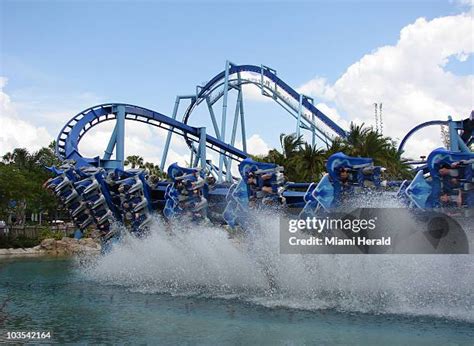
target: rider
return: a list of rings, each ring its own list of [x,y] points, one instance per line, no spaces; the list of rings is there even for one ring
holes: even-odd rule
[[[453,189],[458,187],[459,185],[459,179],[457,178],[458,172],[457,168],[460,162],[456,162],[452,164],[445,163],[441,164],[441,165],[438,171],[441,179],[444,191],[450,193]]]
[[[346,190],[349,189],[350,185],[350,181],[349,180],[350,176],[350,172],[349,168],[345,167],[341,167],[339,170],[339,182],[340,180],[342,190]]]
[[[462,190],[460,189],[458,190],[458,194],[455,198],[455,196],[451,196],[447,191],[443,191],[441,195],[440,196],[440,207],[446,212],[451,215],[453,215],[452,211],[450,211],[450,210],[463,207],[462,206],[463,201]]]
[[[262,191],[269,194],[273,193],[273,189],[271,181],[272,175],[271,173],[266,173],[268,174],[263,174],[261,177],[263,181]]]

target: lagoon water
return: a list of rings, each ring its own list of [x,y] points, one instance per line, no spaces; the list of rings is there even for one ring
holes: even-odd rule
[[[472,345],[474,338],[474,258],[470,255],[280,255],[278,251],[277,220],[261,217],[259,231],[248,243],[236,242],[217,227],[195,227],[191,229],[185,225],[176,225],[173,235],[167,234],[159,220],[155,223],[153,235],[145,239],[128,239],[108,255],[96,258],[62,259],[40,258],[1,260],[0,265],[0,337],[4,340],[6,331],[51,331],[52,342],[66,343],[215,344],[267,344],[271,345],[328,344],[387,344]]]

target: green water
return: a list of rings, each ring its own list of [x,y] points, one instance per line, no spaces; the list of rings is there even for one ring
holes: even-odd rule
[[[306,311],[280,307],[265,307],[238,299],[205,298],[200,295],[174,295],[163,293],[144,293],[108,283],[104,285],[81,274],[81,269],[75,260],[41,259],[0,260],[0,308],[0,336],[4,342],[8,331],[51,331],[51,339],[46,342],[70,343],[194,344],[258,344],[281,345],[318,344],[384,344],[405,345],[409,344],[444,345],[472,345],[474,338],[474,324],[469,321],[457,321],[452,319],[388,314],[383,315],[342,312],[331,310]]]

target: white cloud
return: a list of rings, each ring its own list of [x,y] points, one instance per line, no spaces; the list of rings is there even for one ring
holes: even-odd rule
[[[347,119],[372,125],[374,121],[373,102],[383,102],[384,134],[400,139],[414,126],[425,121],[435,119],[446,119],[450,114],[456,119],[461,119],[467,116],[473,108],[474,98],[474,75],[457,76],[444,68],[451,57],[464,62],[474,51],[473,26],[473,18],[469,13],[437,18],[430,21],[420,18],[402,29],[397,44],[393,46],[384,46],[365,56],[348,68],[345,72],[334,84],[330,85],[322,78],[318,77],[301,86],[299,90],[332,103],[345,114]],[[426,154],[433,148],[441,145],[439,128],[435,128],[422,138],[415,135],[406,149],[407,154],[417,157],[421,154]]]
[[[296,89],[298,92],[310,96],[312,95],[320,98],[329,100],[334,98],[334,93],[333,95],[334,90],[329,86],[326,79],[318,76]]]
[[[253,84],[246,84],[242,86],[243,92],[244,101],[245,100],[249,100],[261,102],[269,102],[273,100],[269,97],[263,95],[261,89],[257,86]]]
[[[257,134],[254,134],[247,138],[247,152],[254,155],[263,155],[267,154],[270,149],[270,148],[266,142]],[[238,141],[236,143],[236,147],[240,149],[242,149],[242,142]]]
[[[34,106],[18,104],[12,101],[9,95],[4,92],[4,88],[7,82],[6,78],[0,77],[0,155],[19,147],[34,151],[48,145],[56,137],[49,133],[44,126],[36,126],[25,118],[19,116],[22,114],[32,114],[28,110]],[[126,138],[125,155],[137,154],[143,156],[146,161],[153,162],[157,164],[161,162],[162,149],[165,143],[166,131],[127,120],[126,125]],[[115,122],[107,122],[95,127],[83,137],[79,145],[79,149],[82,155],[89,157],[102,156],[107,145]],[[174,136],[168,155],[167,165],[174,162],[184,165],[189,159],[188,150],[184,141]],[[44,112],[41,117],[49,121],[61,119],[64,123],[68,118],[64,113]],[[85,95],[89,99],[91,95]],[[63,126],[62,122],[59,126]]]
[[[323,103],[317,103],[316,106],[320,111],[326,115],[340,126],[345,129],[349,128],[350,124],[349,122],[342,118],[337,109],[329,106],[327,104]]]
[[[46,146],[53,140],[53,136],[49,134],[45,127],[40,126],[38,127],[27,121],[20,118],[17,111],[17,107],[11,100],[9,96],[4,91],[7,81],[5,77],[0,77],[0,154],[3,154],[16,148],[26,148],[31,151],[37,150],[44,146]]]
[[[125,134],[125,156],[134,155],[139,155],[143,157],[146,162],[152,162],[158,165],[161,163],[163,149],[167,133],[165,130],[154,128],[148,125],[130,121],[126,121]],[[100,124],[93,128],[84,136],[79,145],[79,150],[82,155],[89,157],[102,156],[107,145],[115,123],[113,121]],[[173,162],[177,162],[182,165],[189,161],[188,148],[184,141],[180,139],[177,135],[173,136],[171,145],[168,154],[166,167]]]

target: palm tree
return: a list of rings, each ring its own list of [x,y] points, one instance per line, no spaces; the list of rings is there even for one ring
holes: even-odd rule
[[[274,162],[285,167],[285,173],[288,178],[295,181],[298,180],[299,175],[298,170],[299,152],[304,142],[301,135],[298,137],[294,134],[286,135],[282,133],[280,136],[280,140],[282,151],[280,154],[278,151],[272,153],[274,157],[275,158],[280,160]]]
[[[294,158],[296,154],[297,154],[304,142],[304,141],[301,134],[298,138],[295,134],[286,135],[282,133],[281,135],[280,133],[280,141],[282,149],[282,153],[285,160],[289,161]]]
[[[343,139],[343,143],[345,147],[346,155],[357,156],[351,153],[356,153],[360,152],[363,147],[367,134],[372,130],[368,127],[364,128],[364,124],[358,125],[351,123],[350,125],[350,129],[346,138]]]
[[[369,157],[373,159],[375,164],[387,168],[387,175],[393,178],[406,178],[410,176],[409,170],[408,166],[398,153],[396,147],[396,143],[389,137],[383,136],[380,132],[376,131],[371,127],[364,127],[364,124],[358,125],[351,123],[350,130],[347,137],[343,139],[336,139],[333,143],[332,147],[328,150],[328,154],[341,151],[350,156],[361,157]]]
[[[373,159],[375,164],[386,168],[388,177],[396,179],[409,178],[410,174],[409,168],[405,160],[401,158],[397,151],[396,144],[390,137],[386,137],[371,127],[365,127],[364,124],[358,125],[351,123],[350,130],[346,138],[336,137],[333,141],[331,146],[326,150],[320,149],[305,142],[302,137],[298,137],[294,134],[286,135],[281,133],[280,140],[282,151],[275,149],[270,150],[266,156],[255,157],[255,159],[265,162],[271,162],[285,167],[285,174],[290,181],[318,181],[324,171],[324,162],[328,157],[337,152],[343,152],[347,155],[357,157],[369,157]]]
[[[303,146],[298,153],[298,157],[297,164],[299,180],[304,181],[318,181],[324,171],[325,151],[322,149],[311,145],[305,142]]]
[[[338,152],[345,152],[346,147],[346,143],[344,141],[341,137],[336,137],[332,142],[330,147],[325,151],[325,154],[326,158],[327,158],[333,154],[337,153]]]
[[[144,159],[140,156],[136,155],[130,155],[132,156],[127,156],[126,160],[124,161],[124,165],[127,166],[131,165],[132,170],[133,169],[138,168],[142,168],[144,163]]]
[[[385,152],[385,156],[381,163],[383,167],[387,168],[387,174],[394,179],[408,179],[412,177],[412,173],[410,167],[407,163],[408,160],[401,157],[401,155],[398,151],[395,146]]]
[[[161,176],[161,172],[162,173],[158,165],[154,165],[156,164],[150,162],[146,162],[143,166],[143,168],[147,171],[149,175],[154,176]]]
[[[161,170],[158,165],[154,165],[156,164],[150,162],[146,162],[143,166],[143,167],[148,174],[149,175],[148,180],[153,184],[161,180],[167,179],[166,178],[166,174],[162,171]]]

